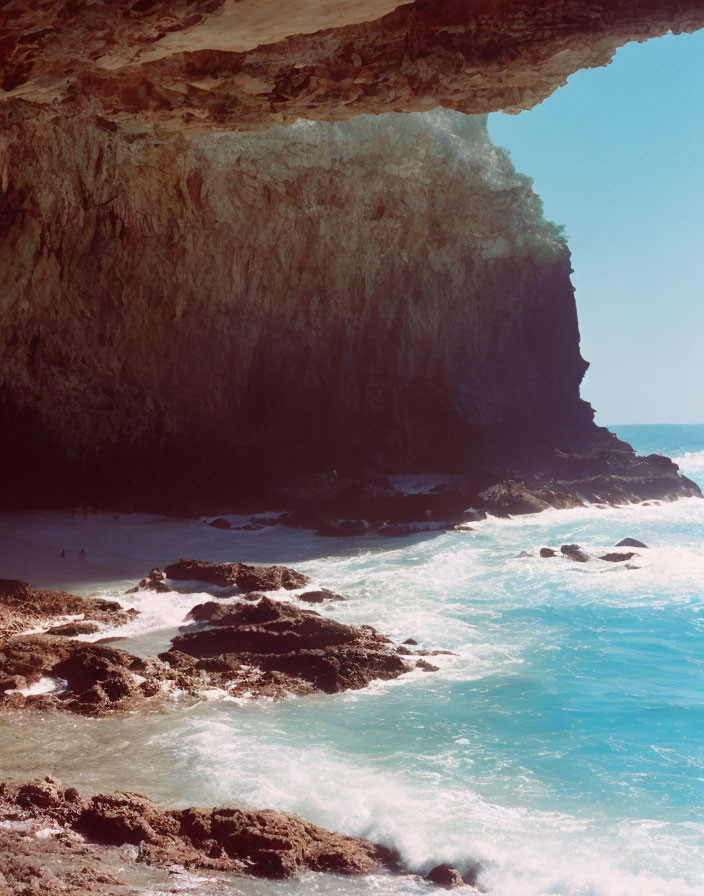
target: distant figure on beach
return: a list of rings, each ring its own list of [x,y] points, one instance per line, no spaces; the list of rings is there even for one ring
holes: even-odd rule
[[[81,548],[80,553],[80,555],[79,555],[81,559],[85,559],[85,552],[84,548]]]
[[[65,549],[62,549],[62,550],[59,556],[61,558],[65,558]]]

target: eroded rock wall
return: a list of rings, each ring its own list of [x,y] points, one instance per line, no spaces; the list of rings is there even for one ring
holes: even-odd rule
[[[177,488],[179,479],[227,491],[303,470],[357,470],[466,469],[508,449],[496,433],[519,430],[523,442],[555,443],[554,430],[589,430],[592,413],[578,397],[583,372],[568,249],[555,226],[545,221],[529,180],[515,172],[505,152],[491,145],[484,118],[439,111],[424,115],[362,117],[339,125],[303,122],[254,134],[225,134],[157,141],[130,140],[88,120],[57,121],[28,104],[5,118],[0,150],[0,407],[4,469],[12,471],[8,488],[37,499],[122,499]]]

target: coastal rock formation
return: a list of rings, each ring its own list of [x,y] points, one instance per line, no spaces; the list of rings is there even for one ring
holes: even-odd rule
[[[41,710],[60,709],[80,714],[100,716],[115,710],[126,711],[154,706],[177,688],[195,696],[197,673],[186,677],[159,660],[139,658],[111,647],[45,635],[27,635],[0,639],[0,705],[3,709],[29,707]],[[207,686],[204,675],[199,683],[202,689]]]
[[[118,602],[95,598],[87,598],[60,591],[37,589],[20,580],[0,579],[0,635],[56,626],[63,629],[59,634],[70,634],[61,623],[63,617],[80,617],[80,619],[68,624],[81,625],[95,624],[92,630],[96,631],[102,626],[114,628],[131,620],[135,614],[135,610],[125,611]]]
[[[195,580],[222,587],[236,587],[244,592],[267,591],[282,589],[293,590],[305,587],[311,581],[308,577],[290,568],[282,566],[257,567],[243,563],[219,563],[208,561],[182,559],[164,568],[164,574],[168,579],[185,581]]]
[[[219,134],[162,141],[128,136],[89,118],[56,119],[28,103],[0,104],[0,271],[4,285],[0,299],[0,463],[14,472],[1,501],[17,506],[95,502],[118,507],[188,512],[195,507],[295,501],[307,493],[347,505],[377,504],[378,515],[325,510],[327,519],[386,519],[383,477],[389,473],[432,470],[469,476],[454,494],[386,500],[409,523],[468,507],[497,503],[488,488],[518,479],[530,490],[547,486],[546,503],[563,493],[616,501],[697,493],[666,459],[636,459],[629,447],[593,425],[591,408],[578,397],[583,371],[568,249],[558,228],[543,219],[539,197],[488,137],[485,119],[449,113],[364,117],[340,124],[304,123],[253,134]]]
[[[245,601],[211,601],[193,608],[168,650],[156,657],[143,658],[104,644],[76,640],[79,635],[93,633],[102,625],[117,626],[132,618],[135,610],[122,610],[118,604],[57,592],[34,590],[24,582],[0,580],[0,709],[65,710],[83,715],[102,716],[108,713],[156,710],[174,697],[193,701],[218,692],[232,697],[282,699],[291,694],[303,695],[363,688],[376,679],[390,680],[415,668],[438,671],[422,658],[428,651],[397,647],[371,627],[346,625],[285,601],[275,601],[253,588],[297,590],[309,584],[309,578],[286,566],[256,567],[241,563],[220,564],[189,559],[166,568],[169,575],[242,588]],[[345,600],[328,589],[309,590],[295,596],[311,603]],[[152,570],[143,587],[162,586],[168,591],[159,570]],[[61,623],[63,617],[80,614],[84,617]],[[27,633],[33,626],[45,629],[43,633]]]
[[[303,610],[291,604],[272,600],[264,596],[257,604],[243,603],[228,605],[211,602],[195,607],[189,616],[208,627],[178,636],[172,642],[174,650],[203,659],[218,658],[219,662],[230,663],[234,662],[287,676],[290,680],[290,689],[295,693],[321,691],[329,693],[366,687],[373,679],[394,679],[411,668],[395,651],[390,641],[368,626],[356,627],[340,623],[310,610]]]
[[[320,474],[367,486],[389,473],[436,471],[469,474],[461,499],[505,514],[592,500],[619,501],[699,493],[666,459],[636,459],[630,449],[593,424],[591,410],[578,396],[583,371],[566,240],[542,215],[540,199],[488,137],[485,116],[428,110],[438,105],[470,113],[527,108],[540,101],[580,67],[606,64],[620,44],[704,24],[704,0],[618,0],[612,2],[489,0],[293,2],[273,12],[272,0],[123,0],[80,3],[6,1],[0,13],[0,463],[14,472],[0,499],[7,506],[92,504],[185,513],[266,504],[274,495],[314,490],[311,477]],[[369,516],[327,513],[327,518],[363,521]]]
[[[17,785],[0,783],[0,892],[51,895],[62,893],[109,894],[134,891],[134,869],[139,865],[167,869],[176,865],[188,870],[228,872],[277,879],[287,878],[304,871],[359,875],[381,870],[399,871],[396,852],[364,839],[333,833],[290,814],[268,810],[255,811],[233,808],[162,810],[144,797],[128,792],[84,797],[74,788],[65,789],[57,780],[49,779]]]
[[[37,102],[72,114],[87,114],[132,132],[253,129],[303,118],[335,120],[363,113],[426,111],[440,104],[463,112],[517,111],[538,104],[579,68],[607,65],[618,47],[631,40],[645,40],[670,31],[692,31],[704,25],[704,4],[699,0],[499,0],[324,0],[314,3],[298,0],[282,5],[269,0],[103,0],[87,3],[5,1],[0,10],[0,99]]]

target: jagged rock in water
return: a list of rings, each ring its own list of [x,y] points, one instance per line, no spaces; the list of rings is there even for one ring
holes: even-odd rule
[[[0,709],[58,709],[96,717],[116,712],[154,710],[179,694],[196,701],[214,690],[237,697],[281,699],[291,694],[303,695],[365,687],[371,680],[394,678],[413,668],[397,655],[390,641],[368,626],[350,627],[288,602],[273,601],[259,592],[248,590],[242,603],[211,602],[194,607],[187,619],[193,622],[172,643],[172,648],[156,657],[141,658],[107,645],[72,640],[77,636],[99,630],[95,618],[118,624],[132,618],[133,611],[122,611],[117,604],[81,598],[61,592],[36,591],[22,582],[0,580]],[[218,564],[179,560],[184,578],[192,578],[196,570],[216,583],[239,583],[241,587],[298,588],[307,585],[308,578],[286,567],[251,567],[244,564]],[[45,634],[21,634],[34,624],[62,618],[68,610],[85,612],[86,619],[55,625]],[[345,600],[327,589],[304,592],[299,599],[314,602]]]
[[[303,574],[284,566],[257,567],[242,563],[219,563],[210,561],[188,560],[181,560],[163,569],[166,577],[173,580],[196,580],[222,587],[237,587],[244,592],[267,591],[280,589],[293,590],[305,587],[311,580]]]
[[[159,593],[167,593],[172,591],[165,581],[165,574],[160,568],[153,568],[148,575],[139,582],[137,586],[127,590],[125,594],[130,594],[135,593],[141,590],[147,590]]]
[[[632,552],[618,553],[620,552],[612,552],[600,557],[601,560],[609,562],[623,562],[631,560],[633,557],[640,556],[636,553]]]
[[[368,626],[357,627],[344,624],[296,606],[263,597],[257,604],[238,603],[233,606],[210,602],[194,608],[189,616],[197,622],[206,623],[208,627],[178,636],[171,641],[175,650],[198,658],[233,657],[245,665],[289,676],[293,693],[319,690],[329,693],[365,687],[374,679],[393,679],[411,669],[395,652],[390,641]]]
[[[649,547],[641,541],[638,540],[631,537],[626,537],[617,543],[616,547],[634,547],[643,549],[647,549]]]
[[[299,600],[307,603],[316,604],[328,601],[338,602],[345,601],[344,597],[326,588],[324,588],[317,590],[312,590],[304,592],[298,595]]]

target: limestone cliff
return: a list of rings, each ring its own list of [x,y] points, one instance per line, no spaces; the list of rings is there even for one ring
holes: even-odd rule
[[[555,226],[545,221],[530,181],[515,172],[506,153],[490,144],[485,119],[448,112],[362,117],[339,124],[301,122],[265,132],[131,140],[87,118],[60,121],[31,105],[15,104],[5,117],[0,146],[0,414],[2,462],[10,474],[3,500],[22,502],[97,500],[154,507],[175,491],[233,497],[302,472],[492,471],[485,485],[507,470],[556,465],[555,450],[583,452],[598,434],[578,392],[583,370],[567,246]]]

